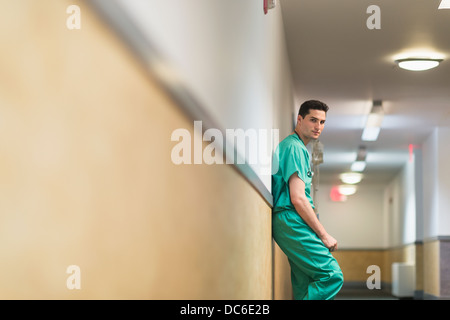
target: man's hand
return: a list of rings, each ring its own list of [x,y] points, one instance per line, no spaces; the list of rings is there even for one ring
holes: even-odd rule
[[[332,252],[336,250],[337,250],[337,240],[327,233],[321,238],[321,239],[325,246]]]

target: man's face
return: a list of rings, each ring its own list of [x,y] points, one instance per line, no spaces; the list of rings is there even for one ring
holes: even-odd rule
[[[326,119],[326,115],[325,111],[311,109],[309,114],[305,116],[304,120],[301,116],[297,116],[300,122],[300,130],[303,136],[309,139],[318,139],[324,127]]]

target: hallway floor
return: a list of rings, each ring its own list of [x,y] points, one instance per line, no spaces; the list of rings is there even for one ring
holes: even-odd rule
[[[338,294],[335,298],[335,300],[400,300],[396,297],[391,295],[389,291],[383,290],[377,290],[361,289],[347,288],[343,288]]]

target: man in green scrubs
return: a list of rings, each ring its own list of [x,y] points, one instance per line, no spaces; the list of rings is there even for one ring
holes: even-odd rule
[[[272,191],[274,200],[273,209],[273,237],[279,246],[288,258],[291,269],[291,280],[293,289],[294,299],[317,300],[324,300],[333,299],[342,287],[343,281],[343,274],[337,262],[330,252],[337,250],[337,242],[325,229],[319,221],[314,211],[314,206],[311,194],[311,186],[312,174],[310,166],[310,156],[306,146],[312,139],[318,139],[324,127],[328,106],[322,102],[315,100],[310,100],[303,103],[300,108],[295,129],[291,134],[280,142],[275,152],[274,161],[278,168],[277,172],[272,174]]]

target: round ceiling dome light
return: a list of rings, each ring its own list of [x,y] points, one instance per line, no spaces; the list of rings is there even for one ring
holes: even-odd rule
[[[355,194],[357,190],[357,187],[354,185],[339,185],[338,188],[340,194],[343,195],[347,196]]]
[[[400,59],[395,61],[398,65],[400,68],[412,71],[422,71],[431,69],[437,67],[441,61],[444,61],[441,59],[419,58],[408,58],[406,59]]]
[[[343,183],[348,184],[356,184],[360,182],[362,180],[363,176],[361,173],[354,172],[350,172],[348,173],[344,173],[340,175],[340,178]]]

